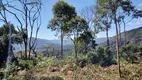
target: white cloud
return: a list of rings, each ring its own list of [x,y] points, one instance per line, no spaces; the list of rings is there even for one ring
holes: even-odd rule
[[[142,22],[138,21],[137,20],[136,24],[141,25],[142,25]]]

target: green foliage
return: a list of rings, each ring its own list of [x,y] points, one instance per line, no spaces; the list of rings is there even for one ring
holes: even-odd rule
[[[9,40],[8,38],[9,28],[10,25],[11,29],[12,34],[16,34],[17,32],[12,24],[8,25],[9,24],[6,24],[1,27],[0,28],[0,67],[4,66],[5,63],[3,62],[5,62],[8,55],[8,43],[9,45],[8,40]],[[12,36],[12,43],[15,43],[17,41],[14,41],[14,37],[16,36]]]
[[[77,47],[79,47],[79,52],[84,54],[88,54],[86,53],[92,49],[94,50],[96,48],[97,44],[94,38],[95,38],[95,36],[92,31],[88,31],[90,30],[86,31],[83,32],[83,34],[82,32],[78,38],[78,40],[80,44],[81,45]]]
[[[0,39],[0,67],[4,66],[5,63],[3,62],[5,62],[8,55],[7,52],[8,54],[8,43],[7,39],[2,39],[4,40]]]
[[[116,64],[116,61],[114,60],[112,52],[110,51],[108,47],[98,46],[96,50],[96,52],[90,52],[85,55],[80,55],[80,56],[77,63],[81,63],[86,64],[90,63],[94,64],[98,64],[102,66],[109,66],[113,64]]]
[[[68,63],[74,63],[76,60],[74,56],[67,56],[65,60],[67,64]]]
[[[48,57],[50,58],[44,57],[42,57],[41,61],[37,62],[37,65],[36,66],[41,68],[42,67],[52,66],[56,65],[54,58],[55,59],[54,57]]]
[[[33,60],[27,60],[19,59],[18,62],[18,66],[22,68],[23,69],[32,69],[34,67]]]
[[[97,64],[99,62],[99,58],[98,54],[91,52],[87,54],[87,58],[89,62],[93,64]]]
[[[61,58],[63,58],[63,41],[64,37],[68,35],[67,33],[70,33],[70,29],[72,26],[70,24],[71,19],[74,18],[75,18],[76,14],[75,7],[72,6],[62,0],[62,1],[59,0],[59,1],[54,4],[56,5],[54,5],[52,10],[53,10],[54,17],[50,20],[48,25],[47,28],[52,29],[50,30],[55,31],[57,32],[56,36],[57,35],[60,33],[62,34],[58,37],[61,37]]]
[[[71,29],[70,29],[73,33],[76,33],[77,37],[80,33],[83,32],[88,26],[87,22],[82,18],[80,16],[76,16],[75,17],[71,19],[71,21],[69,22],[70,26],[72,26]],[[78,32],[78,35],[77,35]],[[74,34],[75,35],[75,34]]]
[[[113,58],[114,60],[112,52],[110,51],[109,47],[105,47],[99,46],[96,51],[96,52],[98,55],[100,60],[99,63],[101,66],[111,66],[109,65],[114,64],[114,62]]]
[[[136,45],[128,44],[127,45],[120,48],[121,55],[122,59],[123,59],[129,62],[134,63],[139,61],[139,57],[140,57],[138,50],[138,47]]]
[[[113,56],[111,52],[108,47],[104,47],[100,46],[98,48],[97,46],[96,52],[91,52],[87,54],[87,57],[88,61],[92,63],[93,64],[98,64],[102,66],[109,66],[115,63],[114,58],[113,60]]]
[[[9,25],[11,28],[11,32],[14,34],[18,33],[17,32],[15,29],[14,25],[13,24],[7,25],[9,24],[6,24],[1,27],[0,28],[0,36],[4,36],[2,35],[10,33],[9,32]]]
[[[54,18],[49,21],[48,28],[49,28],[54,31],[56,30],[58,32],[60,30],[65,31],[63,32],[67,32],[68,31],[70,26],[68,24],[71,19],[76,16],[76,12],[74,7],[69,5],[69,4],[63,1],[59,1],[57,2],[56,2],[55,6],[54,4],[52,11],[53,9]]]
[[[7,75],[6,74],[7,78],[8,79],[12,78],[15,74],[15,72],[17,68],[17,66],[15,64],[11,63],[4,69],[4,70]]]
[[[53,9],[53,14],[57,17],[62,18],[66,19],[65,18],[70,20],[73,16],[76,16],[75,7],[72,6],[62,0],[62,1],[55,2],[57,3],[54,5],[52,11]]]
[[[56,67],[60,67],[64,65],[62,64],[66,64],[66,61],[64,60],[55,60],[57,59],[53,56],[54,57],[46,57],[39,55],[37,55],[35,62],[36,62],[36,66],[34,67],[38,68],[47,67],[53,66]]]
[[[88,63],[88,59],[86,55],[81,55],[79,58],[78,63],[79,63],[83,62]]]

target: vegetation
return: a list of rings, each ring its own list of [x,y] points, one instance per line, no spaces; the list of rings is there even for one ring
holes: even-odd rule
[[[61,36],[61,57],[63,57],[63,40],[65,36],[69,31],[71,26],[68,25],[71,19],[75,17],[76,15],[75,8],[72,6],[71,6],[67,3],[63,1],[59,1],[54,5],[53,10],[54,18],[50,20],[52,21],[49,22],[48,28],[52,28],[50,29],[54,31],[56,30],[56,31],[61,33],[60,38]]]
[[[134,29],[126,32],[127,21],[126,23],[125,19],[129,17],[133,19],[142,17],[141,10],[135,8],[130,0],[96,0],[96,3],[92,6],[86,7],[81,10],[80,14],[76,11],[76,7],[73,6],[63,0],[59,0],[54,4],[52,9],[53,13],[53,17],[47,24],[47,28],[53,30],[51,31],[56,31],[57,35],[61,40],[61,47],[55,48],[56,44],[54,45],[43,45],[43,49],[38,50],[36,47],[37,45],[37,38],[39,29],[41,25],[41,20],[42,0],[18,0],[16,1],[5,1],[0,3],[0,21],[2,22],[3,26],[0,27],[0,80],[61,80],[121,80],[142,80],[142,41],[141,36],[142,28]],[[107,39],[106,43],[104,43],[108,45],[101,44],[97,44],[95,40],[98,33],[106,30],[106,35]],[[72,40],[73,44],[72,50],[68,49],[66,50],[62,47],[64,47],[64,39],[67,38]],[[19,44],[25,46],[23,51],[14,52],[14,45]],[[116,32],[116,36],[109,38],[109,29],[115,26]],[[13,16],[18,25],[9,23],[12,21],[6,16],[8,15]],[[15,7],[14,2],[18,2],[20,7]],[[125,32],[121,33],[122,24]],[[123,14],[118,13],[122,11]],[[71,54],[68,52],[71,51]],[[35,36],[35,38],[32,37]]]

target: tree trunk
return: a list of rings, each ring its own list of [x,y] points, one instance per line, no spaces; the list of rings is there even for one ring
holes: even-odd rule
[[[78,62],[78,56],[77,58],[78,54],[78,38],[77,40],[76,38],[76,58]],[[77,39],[79,32],[78,34],[78,29],[77,31],[76,37]]]
[[[28,58],[27,54],[28,42],[28,10],[26,4],[24,5],[25,9],[25,23],[26,31],[26,35],[27,35],[25,39],[25,57],[26,61]],[[25,3],[27,3],[27,0],[25,0]]]
[[[61,28],[61,59],[63,59],[63,32]]]
[[[27,41],[24,41],[25,49],[25,60],[27,60]]]
[[[28,58],[29,60],[31,57],[30,58],[31,54],[30,56],[31,52],[31,48],[30,47],[28,53],[29,51]]]
[[[126,46],[126,26],[124,21],[123,19],[124,29],[124,43]]]
[[[116,15],[115,13],[114,21],[116,29],[116,48],[117,58],[118,70],[119,77],[121,78],[120,63],[119,54],[118,39],[118,29],[117,22]]]
[[[119,42],[119,47],[121,47],[121,28],[120,23],[118,23],[119,31],[119,38],[120,42],[119,40],[120,44]]]
[[[75,55],[75,59],[77,59],[77,44],[74,40],[74,45]]]
[[[106,33],[107,41],[107,45],[109,48],[109,39],[108,32],[108,28],[106,28]]]

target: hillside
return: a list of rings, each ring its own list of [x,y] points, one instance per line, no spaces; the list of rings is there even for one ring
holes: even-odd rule
[[[127,31],[126,32],[126,40],[127,42],[125,43],[129,44],[127,43],[134,44],[138,45],[142,43],[142,27],[141,27]],[[115,41],[116,43],[115,38],[117,36],[112,36],[114,37],[110,37],[110,46],[112,50],[115,50]],[[125,40],[124,32],[122,32],[121,35],[121,44],[119,41],[119,46],[120,44],[121,46],[125,44],[124,40]],[[106,42],[104,42],[103,45],[105,44],[106,46]],[[120,40],[120,34],[119,36],[119,40]]]

